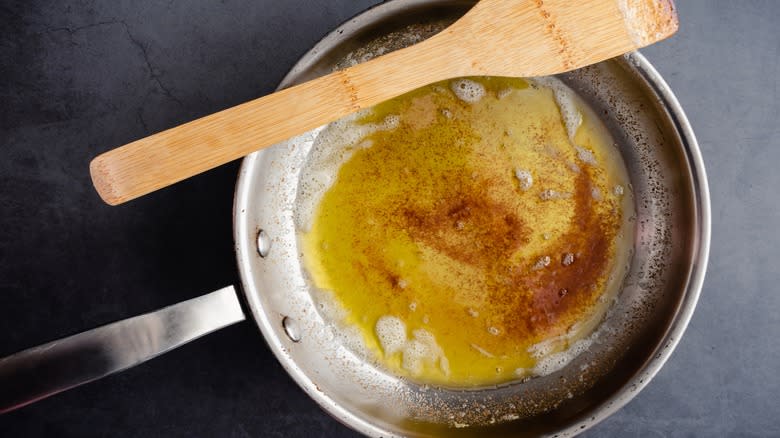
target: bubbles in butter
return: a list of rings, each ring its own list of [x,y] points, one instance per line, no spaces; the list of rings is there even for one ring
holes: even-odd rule
[[[520,188],[524,191],[528,190],[532,187],[533,183],[533,177],[529,170],[521,169],[515,169],[515,175],[518,180],[520,184]]]
[[[378,320],[375,326],[375,331],[385,355],[392,355],[402,350],[407,342],[406,325],[399,318],[391,316],[381,316]]]
[[[400,352],[402,357],[401,367],[414,376],[421,374],[426,366],[431,367],[438,367],[440,371],[446,375],[449,375],[449,364],[442,350],[431,333],[423,329],[413,330],[411,338],[407,338],[407,330],[406,325],[399,317],[385,315],[376,320],[375,331],[385,356],[392,356]]]
[[[549,351],[542,355],[538,355],[538,360],[531,372],[532,375],[546,375],[558,371],[563,368],[576,357],[587,349],[592,344],[599,333],[595,332],[589,337],[584,339],[580,339],[576,341],[568,348],[562,351],[555,352]]]
[[[581,125],[583,120],[582,115],[577,108],[572,91],[567,87],[558,78],[547,76],[549,77],[538,77],[533,79],[534,83],[548,88],[552,90],[559,109],[570,140],[573,144],[578,129]]]
[[[484,86],[478,82],[468,79],[458,79],[451,82],[450,87],[459,100],[470,103],[475,103],[481,100],[484,96],[486,91]]]
[[[598,165],[598,163],[593,152],[583,147],[579,146],[575,146],[577,153],[578,158],[583,162],[587,164],[594,165]]]

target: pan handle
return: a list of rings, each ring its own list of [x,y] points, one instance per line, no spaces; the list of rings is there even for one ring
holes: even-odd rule
[[[113,323],[16,353],[0,360],[0,415],[55,394],[139,364],[211,332],[245,319],[234,286],[229,286],[214,292],[155,311]]]

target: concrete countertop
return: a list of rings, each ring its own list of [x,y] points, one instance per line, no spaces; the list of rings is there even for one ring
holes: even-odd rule
[[[232,163],[125,206],[104,206],[91,188],[87,165],[93,156],[112,147],[272,91],[291,65],[329,30],[378,1],[370,0],[78,1],[11,1],[0,2],[0,215],[0,357],[69,334],[185,300],[237,281],[231,233],[232,192],[239,163]],[[672,39],[643,51],[675,91],[696,132],[708,170],[712,199],[713,226],[710,264],[699,306],[683,339],[662,372],[630,404],[586,434],[590,436],[780,436],[777,399],[780,392],[780,269],[776,268],[780,243],[780,95],[780,1],[678,1],[681,29]],[[283,436],[355,436],[319,409],[291,380],[265,346],[256,326],[246,322],[213,334],[145,364],[0,417],[0,437]]]

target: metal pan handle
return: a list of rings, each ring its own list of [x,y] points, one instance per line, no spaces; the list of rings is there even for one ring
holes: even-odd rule
[[[211,293],[152,312],[113,323],[16,353],[0,360],[0,415],[55,394],[139,364],[211,332],[246,319],[233,286],[229,286]]]

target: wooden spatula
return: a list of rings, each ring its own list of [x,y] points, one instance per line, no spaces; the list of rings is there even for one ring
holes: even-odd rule
[[[439,34],[419,44],[222,111],[136,141],[98,156],[89,165],[95,188],[106,203],[116,205],[146,194],[342,117],[430,83],[454,77],[482,75],[528,77],[561,73],[617,56],[666,38],[677,30],[678,24],[672,0],[482,0],[462,18]]]

